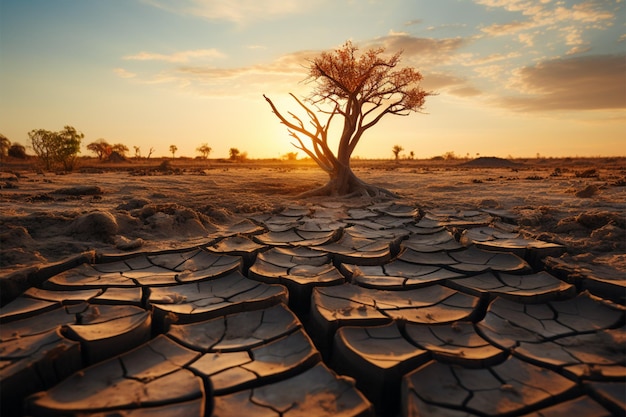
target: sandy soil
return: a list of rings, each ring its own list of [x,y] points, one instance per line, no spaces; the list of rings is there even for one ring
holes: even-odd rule
[[[165,167],[127,164],[115,165],[93,162],[70,174],[43,173],[27,166],[5,163],[0,178],[0,259],[1,275],[6,276],[17,270],[57,262],[80,252],[94,250],[107,253],[187,247],[208,242],[224,228],[260,213],[277,212],[292,205],[337,204],[362,208],[375,201],[361,199],[298,199],[298,193],[326,183],[326,174],[312,165],[303,163],[259,162],[236,164],[214,162],[201,165],[183,161],[175,161]],[[505,161],[475,160],[465,164],[460,161],[401,161],[355,162],[355,171],[362,179],[397,192],[400,202],[418,207],[421,211],[492,209],[501,210],[515,217],[526,235],[568,246],[569,255],[584,261],[608,265],[620,272],[626,272],[626,158],[598,159],[535,160],[512,164]]]

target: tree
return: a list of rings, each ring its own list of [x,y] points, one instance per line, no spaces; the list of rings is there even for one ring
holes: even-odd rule
[[[422,109],[426,98],[434,93],[424,91],[420,86],[422,75],[413,68],[396,68],[400,61],[401,52],[385,59],[383,48],[371,48],[358,56],[358,48],[349,41],[333,52],[324,52],[309,62],[309,79],[317,84],[307,101],[327,117],[324,124],[312,109],[294,95],[290,94],[306,114],[312,127],[307,128],[300,117],[290,111],[289,114],[293,120],[289,120],[280,112],[269,98],[264,95],[273,112],[288,129],[289,133],[297,142],[292,145],[308,154],[329,176],[329,182],[321,188],[303,194],[303,196],[322,195],[345,195],[394,196],[390,191],[363,182],[353,172],[350,166],[351,155],[366,131],[375,125],[386,115],[408,115],[413,111],[418,112]],[[328,145],[328,131],[334,117],[343,118],[343,128],[335,154]],[[311,143],[305,146],[305,140]]]
[[[203,143],[201,146],[196,149],[196,151],[200,153],[203,159],[208,159],[209,154],[211,153],[212,149],[213,148],[209,147],[207,143]]]
[[[448,151],[443,154],[443,158],[446,160],[456,160],[460,158],[455,154],[455,152],[454,151]]]
[[[171,145],[170,144],[169,149],[172,154],[172,158],[176,157],[175,156],[175,154],[178,149],[176,145]]]
[[[84,138],[84,134],[79,132],[72,126],[65,126],[64,129],[58,132],[53,132],[42,129],[34,130],[28,133],[31,140],[33,149],[44,165],[45,169],[49,170],[58,165],[62,165],[66,171],[70,171],[75,167],[77,155],[80,151],[81,140]]]
[[[119,144],[112,145],[111,148],[111,152],[116,152],[121,155],[121,156],[126,157],[126,155],[129,151],[129,148],[125,145],[121,143],[117,143]]]
[[[26,150],[24,146],[18,143],[13,143],[10,147],[8,151],[8,155],[14,158],[25,159],[27,158]]]
[[[288,161],[296,161],[297,159],[298,152],[290,152],[284,155],[283,154],[283,159],[287,160]]]
[[[405,149],[398,145],[394,145],[392,149],[392,151],[395,157],[395,161],[398,162],[399,162],[399,154]]]
[[[141,155],[140,147],[137,146],[133,146],[135,154],[135,158],[138,159],[142,156]]]
[[[94,152],[99,160],[104,160],[112,152],[112,148],[110,144],[104,139],[101,138],[91,143],[86,146],[87,150]]]
[[[9,151],[11,144],[10,140],[5,136],[2,134],[0,134],[0,160],[1,160],[10,153],[9,152]]]
[[[240,150],[236,148],[230,148],[229,151],[229,159],[235,161],[239,158],[240,152]]]
[[[146,158],[147,159],[149,159],[154,152],[155,151],[154,147],[151,147],[149,150],[148,154]]]

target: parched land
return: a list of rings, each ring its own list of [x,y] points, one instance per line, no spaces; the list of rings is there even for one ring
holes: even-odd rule
[[[360,178],[395,192],[400,198],[389,200],[330,198],[300,199],[296,195],[326,182],[325,174],[309,162],[184,160],[130,161],[113,164],[84,159],[74,173],[44,173],[21,161],[3,161],[0,194],[1,291],[0,328],[0,388],[2,415],[208,415],[480,416],[565,415],[621,415],[625,412],[626,342],[626,158],[513,160],[481,158],[469,161],[354,161],[354,170]]]

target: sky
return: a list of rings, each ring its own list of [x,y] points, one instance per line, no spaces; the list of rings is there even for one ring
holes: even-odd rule
[[[362,50],[382,46],[389,55],[402,50],[401,65],[415,68],[423,74],[422,88],[437,94],[427,98],[423,112],[404,116],[388,115],[365,134],[352,156],[363,158],[392,158],[394,144],[421,159],[452,152],[460,156],[536,157],[626,156],[626,0],[167,0],[0,0],[0,132],[12,141],[29,147],[28,132],[34,129],[61,130],[67,124],[84,133],[82,155],[92,155],[84,146],[101,138],[112,144],[124,143],[133,155],[136,146],[144,157],[152,147],[154,156],[171,156],[170,145],[177,146],[176,156],[198,157],[197,148],[205,143],[212,148],[210,158],[227,158],[231,147],[247,153],[249,158],[276,158],[298,150],[261,95],[267,94],[283,113],[299,108],[289,93],[305,99],[314,87],[306,82],[308,62],[320,53],[336,49],[349,40]]]

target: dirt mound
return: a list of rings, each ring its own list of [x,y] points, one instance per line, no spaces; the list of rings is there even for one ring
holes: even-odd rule
[[[575,193],[575,196],[581,198],[590,198],[597,194],[599,190],[597,189],[599,188],[592,184],[590,185],[589,185],[583,189]]]
[[[58,194],[76,196],[95,195],[99,195],[103,194],[103,190],[99,186],[95,185],[77,185],[79,186],[66,187],[55,190],[52,194]]]
[[[94,211],[80,216],[71,223],[69,230],[75,236],[83,240],[89,240],[94,239],[106,242],[112,241],[114,236],[117,234],[119,227],[115,218],[111,213],[104,211]]]
[[[128,162],[128,159],[118,152],[117,151],[113,151],[109,156],[106,161],[109,162],[115,163]]]
[[[141,219],[144,225],[143,228],[150,231],[151,236],[205,236],[217,230],[217,226],[212,223],[209,217],[193,209],[173,203],[156,204],[152,203],[146,205],[133,214]]]
[[[504,167],[519,167],[523,165],[509,160],[496,157],[480,157],[460,164],[460,166],[471,167],[491,167],[495,168]]]
[[[35,250],[33,250],[34,245],[34,241],[26,228],[21,226],[13,226],[9,225],[7,230],[0,234],[0,267],[4,267],[17,265],[18,266],[47,261]]]

